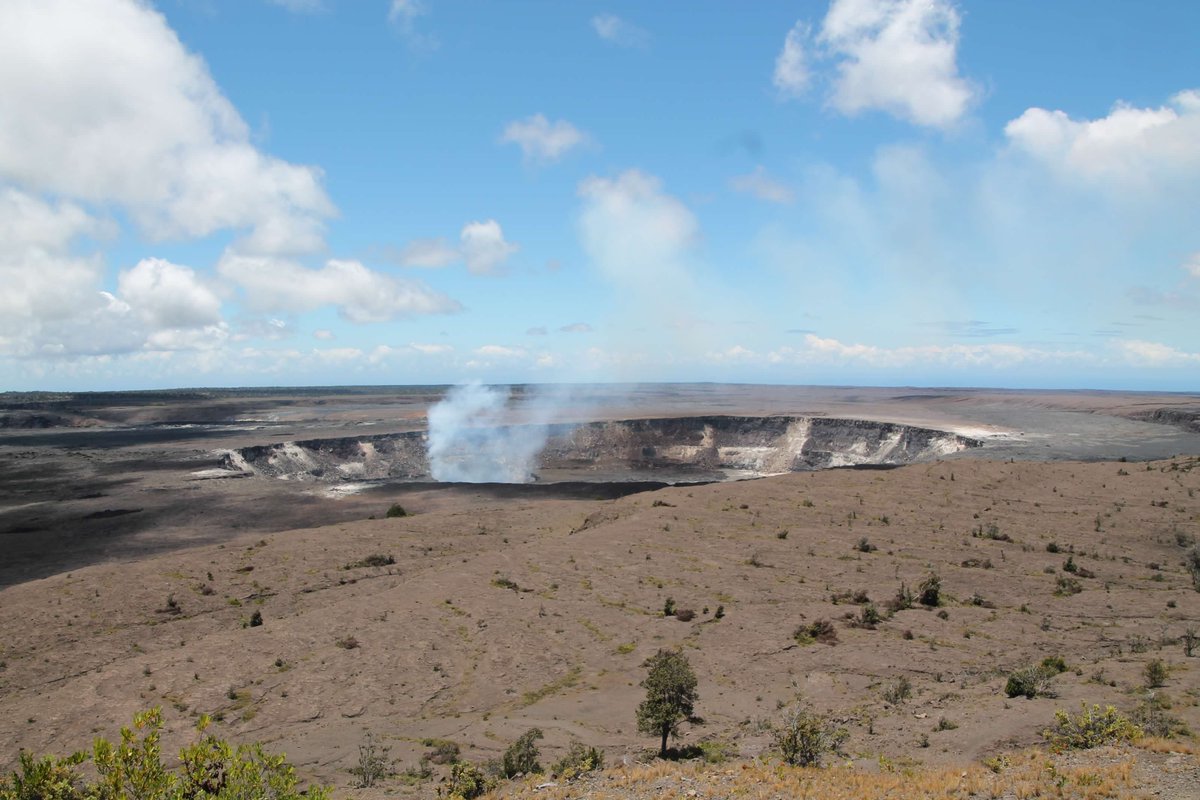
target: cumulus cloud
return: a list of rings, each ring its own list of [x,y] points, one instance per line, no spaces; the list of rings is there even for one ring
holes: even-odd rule
[[[501,142],[517,144],[521,148],[524,157],[527,161],[549,163],[557,160],[571,150],[587,142],[587,136],[568,121],[560,120],[551,123],[543,114],[537,113],[526,119],[510,122],[506,127],[501,137]]]
[[[501,226],[497,221],[490,219],[483,222],[474,221],[466,224],[462,229],[460,235],[462,257],[471,272],[477,274],[491,274],[498,268],[513,254],[519,250],[518,246],[505,240]]]
[[[803,95],[809,87],[811,80],[805,47],[810,35],[808,23],[801,21],[796,23],[786,36],[783,49],[776,59],[773,80],[775,86],[785,96],[798,97]]]
[[[752,173],[733,177],[730,181],[730,186],[736,191],[748,194],[764,201],[783,204],[791,203],[794,199],[794,192],[789,188],[769,175],[760,164]]]
[[[99,232],[103,227],[79,206],[65,201],[53,203],[10,188],[0,190],[0,286],[0,331],[29,333],[38,320],[52,320],[68,317],[83,309],[104,304],[97,290],[103,266],[101,259],[95,255],[82,256],[73,252],[73,245],[79,238]]]
[[[156,328],[191,328],[220,323],[221,302],[215,293],[199,279],[193,269],[156,258],[149,258],[141,261],[131,269],[120,273],[118,280],[119,293],[147,322]]]
[[[833,65],[834,73],[829,103],[841,113],[852,116],[868,110],[880,110],[919,125],[944,128],[960,120],[976,97],[975,88],[958,74],[957,58],[960,18],[953,0],[833,0],[814,40],[816,57]],[[775,65],[774,84],[786,96],[801,96],[810,81],[806,46],[812,38],[806,25],[799,21],[789,32]]]
[[[431,238],[414,240],[406,245],[395,258],[404,267],[440,268],[460,260],[460,253],[443,238]]]
[[[608,43],[622,47],[645,47],[649,41],[649,35],[647,31],[613,14],[603,14],[592,17],[591,26],[599,38]]]
[[[313,167],[295,165],[263,154],[251,144],[247,127],[212,79],[203,61],[187,51],[159,13],[135,0],[96,0],[84,4],[65,0],[13,0],[0,5],[0,176],[25,189],[124,207],[149,237],[195,237],[230,228],[248,231],[243,247],[261,252],[298,252],[320,247],[324,221],[334,210],[320,183],[321,173]]]
[[[313,337],[319,340],[326,341],[331,340],[336,337],[331,330],[325,329],[318,329],[313,331]]]
[[[359,262],[350,260],[329,260],[323,268],[311,269],[288,259],[245,255],[231,251],[224,255],[218,265],[220,275],[243,289],[249,306],[263,311],[304,312],[326,305],[334,305],[345,320],[359,323],[378,322],[426,314],[455,312],[462,308],[458,302],[430,288],[421,282],[388,277],[368,269]]]
[[[440,268],[463,261],[471,272],[478,275],[493,274],[514,254],[519,251],[519,245],[506,241],[501,224],[492,218],[485,221],[474,221],[466,223],[460,231],[458,247],[453,246],[444,238],[415,239],[398,251],[390,250],[386,257],[405,267]]]
[[[1061,175],[1096,183],[1110,183],[1118,188],[1148,186],[1164,180],[1194,180],[1200,177],[1200,91],[1188,90],[1174,95],[1168,104],[1157,108],[1137,108],[1119,102],[1107,116],[1092,120],[1075,120],[1062,111],[1031,108],[1005,126],[1005,132],[1012,146]]]
[[[960,18],[951,0],[834,0],[823,23],[819,39],[839,57],[831,104],[849,116],[870,109],[879,109],[921,125],[944,127],[962,118],[973,98],[973,88],[959,75],[956,60]]]
[[[58,357],[128,353],[141,349],[170,350],[209,347],[228,336],[227,326],[220,320],[220,299],[190,268],[148,258],[119,274],[117,294],[99,290],[104,262],[96,255],[78,255],[73,248],[78,238],[103,232],[105,227],[70,202],[50,203],[13,189],[0,190],[0,301],[0,353],[20,357]]]

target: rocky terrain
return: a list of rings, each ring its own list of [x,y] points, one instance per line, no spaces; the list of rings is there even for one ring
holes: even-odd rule
[[[1195,458],[1146,463],[939,462],[884,471],[839,470],[795,473],[753,481],[670,488],[604,501],[509,496],[499,500],[486,488],[392,494],[412,515],[239,538],[122,563],[97,565],[4,589],[0,606],[0,739],[38,751],[84,748],[97,731],[113,731],[139,708],[163,705],[174,742],[184,739],[197,713],[215,714],[220,732],[238,740],[261,739],[295,759],[306,776],[345,787],[367,732],[387,743],[402,766],[414,766],[435,740],[453,740],[471,761],[492,758],[529,726],[544,729],[547,759],[577,740],[602,748],[613,762],[645,760],[652,745],[633,726],[644,659],[662,647],[683,647],[700,679],[700,724],[686,727],[681,744],[714,743],[735,758],[766,752],[769,723],[797,699],[847,727],[849,760],[870,772],[883,764],[966,764],[1039,743],[1056,709],[1109,702],[1132,714],[1147,700],[1146,665],[1163,661],[1171,715],[1193,731],[1200,727],[1200,689],[1184,638],[1200,617],[1200,597],[1182,560],[1200,532],[1200,468]],[[1060,656],[1068,669],[1053,679],[1049,696],[1007,698],[1003,690],[1009,673]],[[902,586],[917,587],[934,573],[942,583],[941,605],[886,611]],[[795,635],[821,619],[833,624],[834,642]],[[430,796],[437,777],[410,786],[395,778],[390,789]]]
[[[500,428],[497,435],[534,437],[545,442],[529,473],[516,476],[519,483],[538,479],[612,481],[655,479],[670,482],[681,480],[716,480],[855,465],[896,465],[928,460],[982,445],[980,441],[957,434],[896,423],[822,417],[788,417],[700,416]],[[396,479],[429,481],[428,436],[422,431],[400,433],[294,441],[246,447],[227,453],[221,464],[225,470],[286,479],[328,481]],[[448,456],[452,460],[467,461],[477,457],[468,440]],[[478,435],[485,436],[493,431],[481,428]]]
[[[895,776],[959,776],[987,796],[1032,796],[1020,769],[1047,776],[1046,754],[1026,756],[1059,710],[1100,702],[1170,730],[1200,730],[1194,630],[1200,626],[1200,596],[1186,562],[1200,534],[1200,473],[1194,436],[1158,409],[1195,409],[1196,399],[1115,395],[655,387],[599,410],[594,395],[552,420],[532,484],[430,482],[419,444],[435,390],[45,398],[11,403],[0,446],[0,703],[0,769],[12,768],[18,747],[63,754],[115,733],[137,710],[161,705],[168,723],[167,752],[190,738],[198,714],[215,715],[217,734],[287,752],[307,780],[333,783],[342,795],[435,797],[450,767],[418,765],[451,746],[476,764],[495,757],[530,726],[544,730],[542,763],[549,766],[575,740],[601,749],[615,771],[536,792],[545,797],[788,797],[798,791],[791,778],[746,760],[771,753],[771,727],[796,703],[826,716],[850,736],[827,777],[863,782]],[[635,730],[644,660],[662,648],[682,648],[699,677],[698,717],[677,742],[726,765],[650,766],[655,743]],[[1194,753],[1173,743],[1166,753],[1147,749],[1055,758],[1052,769],[1118,788],[1105,795],[1078,782],[1076,796],[1193,798],[1200,774]],[[398,772],[373,790],[356,790],[353,769],[368,734],[389,751]],[[1065,666],[1033,699],[1004,693],[1009,676],[1048,658]],[[902,600],[935,576],[941,589],[937,606]],[[278,466],[290,446],[312,461],[306,471]],[[411,473],[396,475],[387,443],[410,455]],[[1001,791],[986,763],[1015,765]],[[517,781],[502,791],[531,797],[537,784]],[[1149,687],[1148,669],[1158,661],[1162,686]],[[738,473],[776,476],[730,482]]]

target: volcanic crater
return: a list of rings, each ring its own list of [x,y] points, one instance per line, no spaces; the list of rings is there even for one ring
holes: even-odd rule
[[[572,481],[611,482],[651,480],[667,483],[726,480],[837,467],[910,464],[940,458],[981,445],[982,441],[950,432],[904,424],[857,419],[804,416],[709,416],[619,420],[577,424],[523,425],[465,428],[434,457],[430,457],[430,431],[413,431],[363,436],[309,439],[245,447],[227,452],[221,464],[226,470],[282,479],[328,482],[357,481],[427,481],[447,474],[462,475],[454,466],[484,461],[486,469],[473,471],[464,482],[499,482]],[[496,440],[525,442],[530,459],[512,455],[512,448],[491,446]]]

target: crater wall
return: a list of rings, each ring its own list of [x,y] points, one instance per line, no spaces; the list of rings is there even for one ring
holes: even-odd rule
[[[826,417],[784,416],[698,416],[533,426],[512,426],[504,430],[508,438],[524,429],[546,442],[526,480],[644,480],[650,475],[659,480],[716,480],[857,465],[897,465],[935,459],[981,445],[980,441],[949,432],[895,423]],[[332,482],[345,481],[423,481],[431,479],[425,431],[368,436],[314,439],[247,447],[229,452],[224,459],[224,469],[283,479]],[[466,447],[445,457],[467,461],[478,456]]]

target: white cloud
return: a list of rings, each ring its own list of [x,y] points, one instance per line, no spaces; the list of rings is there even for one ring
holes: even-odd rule
[[[736,191],[748,194],[765,201],[782,204],[791,203],[794,199],[794,192],[789,188],[776,180],[768,174],[760,164],[752,173],[733,177],[730,181],[730,186]]]
[[[409,347],[418,352],[427,355],[434,355],[447,354],[453,352],[454,348],[450,345],[446,344],[439,344],[433,343],[429,344],[421,343],[411,343]]]
[[[1114,348],[1131,366],[1145,367],[1181,366],[1200,362],[1200,353],[1191,353],[1179,350],[1166,344],[1141,340],[1122,340],[1113,343]]]
[[[319,340],[327,341],[333,339],[335,335],[331,330],[325,329],[318,329],[313,331],[313,337]]]
[[[392,0],[389,10],[388,19],[398,30],[408,46],[414,49],[427,51],[436,50],[439,45],[438,41],[435,37],[418,31],[416,24],[417,19],[427,13],[424,3],[419,0]]]
[[[649,41],[649,35],[647,31],[613,14],[603,14],[592,17],[591,22],[592,28],[601,39],[609,43],[623,47],[645,47]]]
[[[966,344],[884,347],[859,343],[848,344],[836,339],[809,334],[804,337],[804,348],[783,347],[767,355],[767,360],[773,363],[808,363],[861,364],[876,368],[895,368],[935,364],[955,368],[1008,368],[1031,362],[1087,361],[1093,358],[1090,354],[1077,351],[1049,350],[1012,344]]]
[[[562,119],[552,123],[542,114],[537,113],[526,119],[510,122],[506,127],[501,137],[501,142],[519,144],[526,161],[545,162],[556,161],[572,149],[581,145],[587,141],[587,136],[568,121]]]
[[[102,261],[96,256],[80,256],[72,252],[72,245],[78,238],[101,231],[102,226],[78,206],[68,202],[51,203],[10,188],[0,191],[0,333],[19,334],[22,338],[34,334],[39,321],[68,318],[87,308],[102,305],[103,301],[96,289],[101,276]]]
[[[141,260],[132,270],[122,271],[118,279],[119,294],[148,324],[158,329],[194,328],[220,323],[221,302],[217,295],[198,278],[192,269],[155,258]]]
[[[230,337],[227,325],[221,324],[206,325],[199,328],[187,327],[175,327],[152,331],[147,337],[144,349],[154,351],[199,351],[220,349]]]
[[[333,213],[316,168],[294,165],[260,153],[250,142],[247,126],[213,81],[203,61],[186,50],[160,14],[136,0],[95,0],[85,3],[62,0],[12,0],[0,6],[0,177],[28,190],[123,207],[151,237],[202,236],[224,228],[249,231],[242,247],[263,252],[298,252],[320,247],[324,219]]]
[[[590,333],[594,330],[592,326],[587,323],[579,322],[560,327],[558,331],[568,333]]]
[[[1157,108],[1135,108],[1123,103],[1117,104],[1107,116],[1093,120],[1073,120],[1063,111],[1031,108],[1005,126],[1005,133],[1014,146],[1061,175],[1080,178],[1087,181],[1112,183],[1116,188],[1150,186],[1164,180],[1195,180],[1200,177],[1200,91],[1191,90],[1175,94],[1168,105]]]
[[[524,358],[528,355],[528,351],[520,347],[510,347],[498,345],[485,345],[475,349],[474,353],[479,356],[487,358],[504,358],[509,359]]]
[[[534,326],[536,327],[531,327],[526,330],[526,335],[533,336],[546,336],[548,332],[546,327],[542,326]]]
[[[396,257],[401,265],[409,267],[438,268],[446,266],[460,259],[460,253],[443,238],[432,238],[430,239],[417,239],[407,244]]]
[[[956,60],[960,17],[952,0],[833,0],[817,37],[822,56],[836,61],[836,72],[830,104],[843,114],[852,115],[876,108],[922,126],[947,127],[963,117],[976,94],[972,86],[959,75]],[[803,63],[800,57],[803,32],[799,25],[791,30],[776,64],[776,85],[795,95]],[[787,65],[798,80],[780,85],[780,65]]]
[[[431,289],[422,282],[392,278],[370,270],[355,260],[329,260],[323,268],[311,269],[286,259],[244,255],[230,251],[224,255],[218,265],[218,272],[226,279],[241,287],[250,306],[265,311],[304,312],[326,305],[335,305],[343,318],[356,323],[377,322],[418,315],[455,312],[462,308],[457,301]]]
[[[513,254],[519,250],[518,246],[505,240],[500,224],[494,220],[490,219],[483,222],[473,221],[463,226],[460,235],[462,256],[469,270],[475,274],[488,274],[493,272],[499,267]]]
[[[682,257],[697,238],[699,229],[695,217],[681,201],[663,191],[658,178],[636,170],[628,170],[614,179],[590,177],[581,182],[578,192],[584,202],[580,223],[584,248],[601,272],[628,290],[651,296],[661,303],[664,293],[683,287],[688,281]]]
[[[811,82],[811,74],[808,67],[805,46],[810,33],[808,24],[801,21],[796,23],[786,36],[784,46],[776,60],[773,78],[774,85],[784,96],[800,97],[806,92]]]

